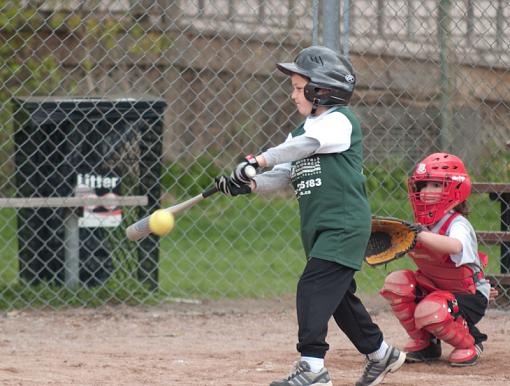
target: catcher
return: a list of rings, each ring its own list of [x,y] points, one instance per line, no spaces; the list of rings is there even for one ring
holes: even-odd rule
[[[470,178],[462,161],[456,156],[445,153],[434,153],[418,163],[408,182],[408,193],[415,219],[423,228],[417,227],[418,232],[414,248],[408,253],[418,267],[416,271],[406,269],[389,273],[380,294],[388,300],[395,315],[411,338],[402,350],[407,353],[406,362],[419,362],[436,360],[441,357],[441,340],[455,347],[447,359],[452,366],[468,366],[476,364],[483,350],[482,342],[487,341],[487,335],[480,332],[476,326],[486,312],[491,289],[489,281],[484,277],[483,268],[487,263],[487,256],[479,252],[475,231],[466,217],[468,210],[467,200],[471,190]]]

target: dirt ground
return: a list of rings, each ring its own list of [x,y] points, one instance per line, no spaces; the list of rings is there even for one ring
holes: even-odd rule
[[[129,307],[125,306],[57,311],[14,311],[0,314],[0,385],[268,385],[272,380],[281,378],[289,372],[291,364],[297,357],[295,350],[296,326],[293,298],[275,300],[256,300],[206,302],[198,304],[176,303],[156,308]],[[463,369],[451,368],[443,361],[432,364],[406,364],[397,373],[387,375],[384,385],[510,385],[510,367],[508,363],[510,340],[510,312],[491,309],[479,327],[490,336],[478,366]],[[328,338],[331,348],[326,359],[334,385],[353,385],[361,373],[364,359],[332,322]],[[400,346],[406,341],[405,334],[383,302],[375,299],[365,299],[367,307],[383,330],[387,341]],[[447,357],[451,347],[445,346],[443,358]]]

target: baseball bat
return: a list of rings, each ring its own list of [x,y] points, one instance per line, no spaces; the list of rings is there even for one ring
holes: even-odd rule
[[[217,188],[214,185],[196,196],[189,199],[185,201],[164,209],[174,215],[192,207],[200,202],[206,198],[218,192]],[[129,226],[126,230],[126,235],[129,240],[135,241],[148,236],[151,232],[149,227],[149,223],[150,215],[145,217],[133,224]]]
[[[218,192],[217,186],[212,186],[196,196],[183,202],[164,209],[174,215],[192,207],[208,197]],[[149,225],[150,214],[130,226],[126,230],[126,235],[129,240],[135,241],[145,237],[151,233]],[[251,166],[247,166],[244,171],[246,177],[253,178],[256,174],[255,168]]]

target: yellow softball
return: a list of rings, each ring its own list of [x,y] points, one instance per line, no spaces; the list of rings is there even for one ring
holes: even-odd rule
[[[149,219],[149,227],[152,233],[157,234],[155,235],[161,236],[166,234],[170,232],[174,227],[175,221],[173,214],[163,209],[159,209],[152,214]]]

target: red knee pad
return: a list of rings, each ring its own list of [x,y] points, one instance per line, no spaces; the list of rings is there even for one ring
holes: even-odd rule
[[[415,273],[410,270],[401,270],[399,271],[395,271],[389,274],[386,278],[383,287],[380,291],[381,296],[389,300],[393,304],[405,302],[415,301],[416,289],[416,284]]]
[[[433,335],[457,348],[471,348],[474,344],[474,339],[470,334],[466,323],[461,316],[457,316],[458,308],[455,296],[451,293],[447,291],[434,291],[423,299],[416,308],[414,315],[416,322],[416,327],[420,329],[424,329]]]
[[[452,302],[456,299],[453,294],[447,291],[434,291],[423,299],[418,305],[415,311],[415,315],[417,327],[422,328],[439,323],[443,324],[454,320],[454,319],[450,312],[448,302]]]
[[[381,296],[382,296],[390,302],[393,312],[397,318],[403,325],[407,331],[415,329],[414,322],[414,313],[416,306],[415,300],[416,290],[416,282],[414,272],[410,270],[401,270],[390,273],[386,278],[383,287],[380,291]],[[412,325],[407,326],[410,322]]]

